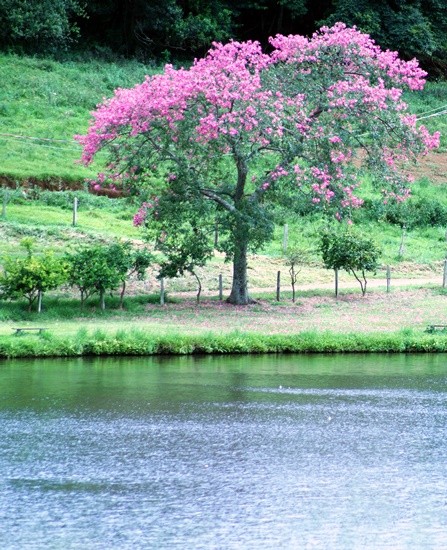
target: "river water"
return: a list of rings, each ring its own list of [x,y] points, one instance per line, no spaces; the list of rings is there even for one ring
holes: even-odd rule
[[[447,357],[443,355],[354,355],[348,356],[267,356],[9,361],[0,364],[0,548],[5,549],[134,549],[143,548],[178,549],[375,548],[447,548]]]

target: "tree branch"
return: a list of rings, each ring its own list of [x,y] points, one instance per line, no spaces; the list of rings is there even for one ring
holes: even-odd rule
[[[200,189],[200,193],[204,196],[212,200],[220,205],[226,210],[232,213],[236,213],[236,208],[229,202],[224,199],[216,193],[213,191],[209,189]]]

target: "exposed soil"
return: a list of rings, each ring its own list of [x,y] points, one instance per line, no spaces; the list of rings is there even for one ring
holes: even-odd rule
[[[432,183],[439,184],[447,183],[447,152],[431,152],[426,156],[419,160],[418,164],[411,169],[412,172],[416,178],[427,177]]]

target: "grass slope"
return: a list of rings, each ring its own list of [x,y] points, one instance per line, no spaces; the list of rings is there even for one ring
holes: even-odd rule
[[[130,87],[143,80],[146,74],[152,74],[162,69],[131,61],[121,61],[113,63],[100,61],[72,61],[60,62],[43,58],[0,54],[0,64],[2,75],[2,83],[0,89],[0,176],[7,176],[11,181],[33,178],[41,181],[49,178],[65,182],[79,181],[86,177],[91,177],[100,166],[100,160],[88,170],[77,163],[82,150],[73,139],[73,135],[85,133],[89,119],[89,114],[104,97],[110,97],[117,87]],[[431,115],[446,105],[447,83],[428,83],[424,92],[408,94],[407,100],[412,105],[412,112]],[[447,116],[431,117],[424,120],[431,131],[440,130],[443,134],[442,142],[444,149],[447,144]]]
[[[56,179],[65,182],[79,181],[94,174],[100,163],[87,169],[77,163],[81,153],[81,147],[73,140],[73,136],[86,131],[89,119],[89,114],[104,97],[110,97],[116,87],[129,87],[143,80],[145,75],[153,72],[153,68],[131,61],[108,63],[98,61],[74,62],[59,62],[47,59],[0,54],[0,64],[2,75],[0,93],[0,174],[19,181],[29,178],[40,180]]]

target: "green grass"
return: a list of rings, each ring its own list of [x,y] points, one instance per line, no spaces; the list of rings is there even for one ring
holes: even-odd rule
[[[447,102],[447,82],[443,81],[429,82],[428,81],[423,91],[409,93],[405,95],[405,100],[411,105],[411,111],[421,117],[428,117],[420,121],[432,132],[437,131],[441,131],[441,147],[443,151],[447,146],[447,115],[437,116],[430,116],[441,110],[446,108]]]
[[[90,62],[59,62],[47,59],[0,54],[0,64],[2,75],[0,92],[0,173],[18,181],[31,177],[41,180],[55,179],[67,182],[80,181],[95,174],[101,164],[100,160],[87,169],[78,163],[82,149],[73,139],[73,135],[85,133],[89,119],[89,114],[104,97],[110,97],[117,87],[129,87],[143,80],[145,75],[154,72],[153,68],[134,61],[124,61],[120,63]]]
[[[6,358],[21,357],[75,356],[90,355],[135,355],[139,356],[156,355],[227,354],[256,353],[346,353],[385,352],[389,353],[418,352],[447,352],[447,334],[438,334],[416,333],[406,330],[391,334],[344,334],[305,332],[294,335],[264,335],[240,332],[238,331],[223,335],[211,332],[199,335],[186,335],[173,332],[162,335],[156,335],[138,330],[120,330],[113,334],[108,334],[99,329],[91,332],[81,329],[72,337],[62,337],[50,332],[44,333],[40,336],[0,336],[0,357]]]

